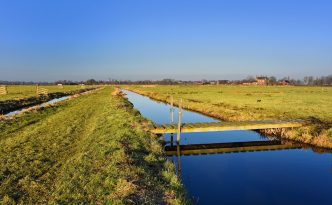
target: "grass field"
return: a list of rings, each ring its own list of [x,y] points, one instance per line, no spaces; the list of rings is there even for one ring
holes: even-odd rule
[[[170,100],[169,96],[172,95],[176,103],[181,97],[184,101],[184,106],[191,106],[198,105],[211,112],[222,113],[220,117],[224,117],[228,119],[258,119],[277,118],[281,119],[298,118],[305,119],[310,117],[314,117],[324,121],[332,122],[332,87],[314,87],[266,86],[262,87],[258,86],[167,86],[145,87],[135,86],[131,89],[142,91],[149,95],[165,100]]]
[[[173,96],[175,105],[182,98],[184,107],[193,110],[224,120],[231,121],[266,119],[304,119],[312,121],[312,125],[299,130],[296,133],[288,134],[290,138],[322,146],[332,147],[332,87],[268,86],[234,86],[212,85],[195,85],[191,86],[126,86],[126,88],[158,100],[166,102],[170,102],[170,96]],[[320,142],[311,142],[317,140]],[[318,136],[322,137],[314,139]]]
[[[36,90],[36,86],[8,86],[7,91],[8,89],[8,94],[4,95],[0,95],[0,115],[23,108],[24,108],[43,103],[53,99],[58,98],[69,95],[72,95],[88,91],[97,88],[97,86],[87,86],[83,87],[79,86],[73,86],[65,86],[62,88],[58,86],[40,86],[39,89],[43,88],[47,89],[48,93],[44,95],[38,95],[37,97]]]
[[[7,88],[8,94],[6,95],[0,95],[0,101],[12,100],[16,100],[29,97],[36,96],[36,86],[34,85],[8,85]],[[64,92],[68,92],[82,89],[82,87],[77,85],[64,85],[62,89],[61,87],[56,85],[51,85],[53,86],[39,86],[39,88],[44,88],[48,90],[48,93]],[[96,86],[85,86],[85,88],[90,88]]]
[[[131,104],[122,97],[116,97],[111,95],[112,88],[107,87],[99,91],[65,102],[58,106],[48,108],[39,112],[27,114],[12,121],[0,122],[0,204],[12,203],[31,204],[157,204],[181,204],[186,203],[182,187],[175,174],[173,165],[165,159],[162,147],[156,137],[144,131],[148,122],[140,116],[138,112],[133,109]]]

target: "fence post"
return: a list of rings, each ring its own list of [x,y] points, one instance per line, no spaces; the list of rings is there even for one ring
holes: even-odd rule
[[[37,83],[36,88],[36,94],[38,97],[39,93],[39,85]]]
[[[4,85],[2,86],[1,84],[0,89],[0,95],[7,95],[8,94],[7,87],[8,86]]]
[[[177,140],[176,140],[178,144],[180,141],[181,126],[182,112],[182,99],[180,99],[179,104],[178,119],[178,127],[177,136]]]

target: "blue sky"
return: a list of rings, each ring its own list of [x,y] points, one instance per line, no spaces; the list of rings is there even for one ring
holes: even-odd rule
[[[120,79],[160,79],[164,78],[187,79],[235,79],[258,74],[292,77],[310,75],[318,76],[332,74],[332,0],[306,0],[107,0],[0,0],[0,80],[44,80],[51,81],[60,79],[83,80],[90,78],[103,79],[113,78]]]

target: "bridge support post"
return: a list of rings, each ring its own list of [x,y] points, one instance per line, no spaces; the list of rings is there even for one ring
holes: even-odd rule
[[[170,124],[173,124],[174,122],[174,111],[173,100],[173,96],[171,96],[171,100],[170,104],[171,102],[170,113]],[[173,146],[173,133],[170,134],[171,146]]]
[[[179,103],[178,118],[178,124],[177,137],[176,142],[178,143],[180,142],[181,128],[182,112],[182,99],[180,99]]]
[[[174,122],[174,111],[173,100],[173,96],[171,96],[171,100],[170,115],[170,123],[173,124]]]

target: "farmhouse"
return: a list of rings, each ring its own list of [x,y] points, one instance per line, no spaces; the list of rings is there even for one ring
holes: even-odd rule
[[[258,85],[267,85],[268,81],[268,78],[264,76],[259,76],[261,77],[256,77],[256,81],[255,84]]]
[[[287,80],[281,80],[283,81],[279,81],[278,84],[279,85],[285,86],[290,84],[291,83]]]
[[[262,85],[260,86],[265,85],[269,84],[268,83],[268,77],[262,76],[258,76],[260,77],[256,77],[256,79],[253,79],[248,82],[245,82],[241,84],[243,85]]]

